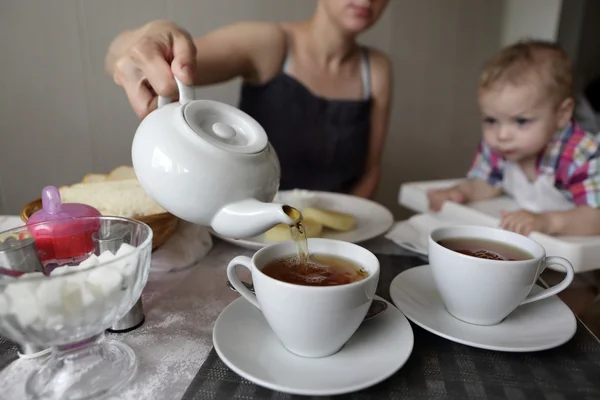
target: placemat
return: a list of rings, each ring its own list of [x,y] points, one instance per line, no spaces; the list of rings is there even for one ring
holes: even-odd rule
[[[384,382],[364,390],[342,396],[344,398],[361,400],[380,399],[464,399],[493,400],[497,399],[524,400],[540,399],[555,400],[577,399],[582,400],[600,399],[600,342],[579,322],[575,337],[563,346],[542,352],[518,353],[497,352],[479,349],[455,343],[432,334],[412,324],[415,340],[413,352],[407,363],[395,374]],[[278,399],[282,400],[310,398],[276,392],[256,385],[242,378],[227,367],[213,349],[184,394],[182,400],[243,399]],[[377,294],[389,301],[389,287],[393,278],[406,269],[423,264],[422,260],[416,257],[378,255],[381,265],[380,283]],[[340,398],[340,396],[311,398]]]

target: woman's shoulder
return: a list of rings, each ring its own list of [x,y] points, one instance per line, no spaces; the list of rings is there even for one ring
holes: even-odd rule
[[[363,45],[362,44],[362,48],[368,51],[370,62],[371,60],[371,66],[376,68],[387,69],[391,68],[392,62],[388,55],[383,51],[377,48],[371,46]]]
[[[368,51],[369,64],[371,75],[372,89],[375,96],[379,93],[386,93],[390,88],[392,81],[392,62],[388,55],[379,49],[368,46],[364,46],[362,47]]]

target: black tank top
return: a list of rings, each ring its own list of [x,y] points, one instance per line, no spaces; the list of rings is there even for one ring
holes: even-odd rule
[[[347,193],[351,191],[364,172],[369,146],[371,95],[368,50],[362,48],[361,72],[364,98],[359,100],[347,100],[327,99],[315,95],[307,87],[287,73],[289,61],[289,45],[288,50],[281,72],[269,81],[260,85],[246,83],[242,85],[239,108],[257,120],[265,130],[269,139],[277,154],[281,165],[281,173],[280,190],[303,189]]]

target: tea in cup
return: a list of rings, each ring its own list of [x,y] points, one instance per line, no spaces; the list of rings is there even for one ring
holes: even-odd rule
[[[453,226],[440,228],[432,231],[428,239],[429,261],[435,283],[447,311],[456,318],[468,323],[480,325],[495,325],[502,321],[519,306],[547,298],[564,290],[571,284],[575,273],[570,262],[562,257],[546,256],[544,247],[528,237],[512,232],[496,228],[477,226]],[[535,294],[530,293],[540,275],[548,265],[558,265],[565,269],[566,276],[559,284]]]
[[[371,252],[355,244],[334,240],[317,238],[308,240],[310,258],[308,263],[300,263],[294,242],[288,241],[269,245],[256,252],[252,258],[241,256],[234,258],[227,267],[228,279],[238,292],[254,305],[261,310],[267,322],[286,349],[295,354],[312,358],[324,357],[337,353],[356,331],[365,317],[375,295],[379,277],[379,261]],[[242,266],[250,270],[254,287],[255,295],[240,282],[235,270],[236,266]]]

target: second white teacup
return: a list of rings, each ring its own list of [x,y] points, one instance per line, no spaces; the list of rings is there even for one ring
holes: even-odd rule
[[[228,279],[237,291],[261,311],[274,333],[289,351],[300,356],[315,358],[329,356],[339,351],[355,332],[365,317],[375,295],[380,273],[378,259],[369,251],[357,245],[342,241],[318,238],[320,239],[308,239],[308,247],[311,254],[331,256],[349,260],[361,267],[368,275],[363,279],[354,282],[332,286],[310,286],[290,283],[279,280],[265,274],[261,271],[269,262],[296,254],[295,242],[290,241],[269,245],[256,252],[252,258],[241,256],[234,258],[227,267]],[[255,291],[255,295],[242,284],[235,271],[236,266],[242,266],[250,270]]]
[[[468,323],[480,325],[494,325],[499,323],[518,307],[525,304],[544,299],[560,292],[567,288],[573,280],[574,270],[569,261],[560,257],[547,257],[544,247],[528,237],[501,229],[477,226],[453,226],[436,229],[430,235],[428,241],[429,262],[437,288],[448,312],[456,318]],[[484,243],[488,242],[495,246],[512,246],[516,252],[528,255],[519,259],[507,261],[481,258],[464,254],[439,243],[451,239],[455,244],[463,241],[468,248],[468,240]],[[560,265],[565,269],[566,275],[563,281],[534,295],[530,293],[536,281],[548,265]]]

